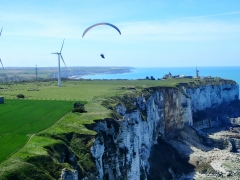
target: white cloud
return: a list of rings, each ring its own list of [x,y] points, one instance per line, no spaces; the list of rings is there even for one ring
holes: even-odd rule
[[[239,22],[234,23],[230,23],[217,21],[174,21],[170,22],[138,22],[132,23],[122,24],[122,28],[121,28],[124,33],[124,34],[133,35],[140,35],[144,34],[149,35],[160,34],[158,35],[165,34],[177,34],[198,33],[231,33],[240,32],[240,26]]]
[[[234,12],[224,13],[209,15],[195,16],[165,21],[155,21],[133,22],[121,22],[116,24],[123,33],[119,42],[129,39],[138,41],[145,40],[155,41],[162,40],[183,40],[190,41],[188,40],[196,41],[200,40],[223,39],[239,37],[240,31],[240,21],[231,21],[209,20],[208,17],[223,16],[236,15],[240,14],[239,10]],[[69,16],[65,15],[61,15],[61,13],[52,13],[39,14],[15,13],[17,14],[3,12],[0,17],[0,21],[4,24],[7,24],[8,31],[4,32],[7,35],[16,36],[35,37],[62,38],[64,37],[70,39],[81,39],[82,33],[89,25],[89,19],[78,17],[73,19]],[[111,28],[97,27],[95,29],[90,31],[87,35],[87,40],[92,41],[109,41],[113,40],[116,41],[117,32],[114,32]],[[105,34],[107,34],[107,39]]]
[[[190,19],[203,18],[214,17],[225,16],[236,15],[240,14],[240,11],[235,11],[233,12],[223,13],[215,14],[211,14],[198,16],[194,16],[182,18],[183,19]]]
[[[116,31],[109,28],[93,30],[92,32],[88,34],[87,40],[92,41],[113,41],[117,43],[124,42],[131,43],[137,41],[180,41],[209,41],[224,40],[231,39],[240,38],[240,22],[209,21],[198,20],[200,21],[184,20],[177,20],[179,21],[161,22],[147,22],[149,21],[143,22],[122,23],[118,24],[118,26],[123,34],[119,38]],[[103,35],[108,34],[107,38]]]

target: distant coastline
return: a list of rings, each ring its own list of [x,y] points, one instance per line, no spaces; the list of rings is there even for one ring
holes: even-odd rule
[[[5,69],[1,71],[0,72],[0,82],[25,81],[28,80],[34,80],[53,79],[58,78],[58,68],[56,67],[5,67]],[[83,66],[81,67],[66,67],[68,68],[62,67],[60,70],[61,78],[65,78],[78,79],[84,75],[103,74],[115,74],[126,73],[130,73],[132,69],[135,69],[132,67],[116,67],[112,66],[106,67],[102,66],[102,67],[97,66],[87,67]]]
[[[100,79],[126,79],[130,80],[141,79],[145,79],[148,75],[148,77],[152,76],[156,79],[161,78],[170,72],[173,76],[180,75],[192,76],[196,76],[196,67],[149,67],[145,68],[125,67],[98,67],[100,66],[92,67],[86,67],[75,67],[61,68],[61,78],[82,79],[91,79],[95,80]],[[0,72],[0,82],[24,81],[25,80],[36,80],[36,67],[7,67]],[[217,67],[198,67],[199,72],[199,76],[204,76],[219,77],[233,80],[240,84],[240,66],[232,67],[223,67],[219,66]],[[57,67],[37,67],[37,79],[39,80],[57,78],[58,74]]]
[[[147,77],[145,76],[152,76],[157,79],[158,78],[162,78],[162,77],[170,72],[173,75],[178,75],[195,76],[196,74],[196,67],[155,67],[153,68],[131,68],[131,71],[127,73],[112,74],[108,74],[104,73],[104,74],[99,73],[99,74],[86,75],[82,75],[81,78],[86,79],[137,79],[143,79]],[[232,67],[231,66],[227,67],[221,67],[217,66],[219,67],[198,67],[199,72],[199,76],[204,76],[219,77],[233,80],[240,84],[240,66]]]
[[[110,72],[100,73],[95,73],[83,75],[79,75],[68,77],[71,79],[99,79],[97,78],[85,78],[88,77],[94,77],[104,75],[113,75],[113,76],[117,74],[129,74],[134,72],[135,71],[133,70],[137,68],[131,68],[129,70],[121,71],[117,71],[113,72],[115,71]]]

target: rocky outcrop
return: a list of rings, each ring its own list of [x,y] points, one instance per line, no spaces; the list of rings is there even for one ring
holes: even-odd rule
[[[63,169],[61,175],[61,179],[68,180],[78,180],[78,172],[76,171],[72,171],[65,169]]]
[[[153,147],[158,144],[160,139],[167,140],[174,137],[175,132],[184,128],[185,125],[193,126],[194,125],[192,113],[209,108],[216,107],[225,102],[228,103],[239,98],[239,93],[238,84],[234,83],[233,84],[207,85],[196,88],[187,87],[183,87],[183,92],[176,88],[155,88],[148,96],[142,95],[133,99],[133,104],[136,108],[132,111],[127,110],[128,105],[123,103],[119,103],[114,110],[123,118],[117,121],[110,119],[103,121],[98,121],[94,129],[98,133],[91,151],[92,155],[95,159],[95,163],[97,167],[97,172],[96,179],[132,179],[151,179],[149,172],[151,168],[149,161]],[[199,126],[207,127],[215,125],[207,119],[202,121],[204,123],[195,124],[195,129],[203,129]],[[174,170],[169,167],[164,168],[170,168],[169,173],[174,174]]]

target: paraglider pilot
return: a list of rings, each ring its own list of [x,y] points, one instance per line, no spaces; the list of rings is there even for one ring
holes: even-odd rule
[[[100,55],[103,59],[104,57],[105,59],[104,54],[101,54]]]

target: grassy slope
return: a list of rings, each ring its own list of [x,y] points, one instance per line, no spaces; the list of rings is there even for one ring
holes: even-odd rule
[[[48,156],[49,152],[46,147],[53,148],[60,144],[66,145],[63,141],[58,139],[59,138],[66,139],[65,135],[71,134],[73,133],[79,135],[84,135],[83,138],[75,138],[75,143],[82,144],[81,149],[75,149],[74,144],[70,147],[75,150],[74,153],[78,155],[79,159],[79,164],[81,164],[81,168],[86,171],[89,169],[93,168],[94,164],[92,164],[91,156],[89,153],[89,149],[93,139],[96,132],[86,129],[87,128],[83,125],[93,123],[93,120],[108,117],[109,111],[102,106],[98,103],[91,103],[91,102],[85,105],[88,113],[79,114],[73,113],[68,113],[64,118],[59,121],[53,126],[45,130],[40,133],[34,135],[26,145],[17,152],[11,156],[8,160],[0,164],[0,177],[4,176],[8,177],[13,171],[20,171],[18,166],[14,163],[10,162],[19,162],[21,165],[24,162],[29,162],[29,159],[36,157],[41,157]],[[91,137],[87,143],[81,142],[87,134]],[[65,167],[70,168],[68,164],[62,164],[61,169]],[[52,156],[56,156],[56,152],[53,152]],[[89,147],[86,146],[89,144]],[[7,170],[11,169],[11,171]],[[56,164],[53,165],[56,166]]]
[[[182,79],[170,79],[163,81],[152,81],[148,80],[140,81],[75,81],[63,82],[63,87],[60,88],[56,86],[56,82],[17,84],[13,84],[9,86],[5,85],[0,85],[3,88],[0,92],[0,96],[3,95],[6,97],[15,97],[16,95],[21,93],[25,95],[29,98],[38,99],[42,98],[45,99],[79,99],[89,101],[86,105],[86,109],[89,113],[81,114],[77,114],[69,113],[62,119],[54,125],[38,134],[34,135],[31,139],[25,146],[6,161],[0,165],[0,176],[5,176],[6,178],[8,174],[6,169],[15,169],[16,172],[19,167],[9,162],[15,161],[16,159],[22,163],[28,161],[29,158],[38,156],[49,155],[49,151],[47,151],[46,147],[54,149],[57,144],[66,144],[67,136],[69,134],[76,134],[75,138],[71,137],[69,148],[80,158],[79,163],[82,169],[86,171],[92,168],[91,159],[90,155],[87,153],[93,141],[91,140],[94,138],[95,132],[87,129],[84,125],[93,123],[93,120],[109,117],[111,111],[108,110],[100,105],[101,101],[111,96],[125,94],[133,91],[127,88],[123,90],[121,87],[135,86],[138,91],[144,88],[155,86],[160,86],[175,87],[178,83],[183,82],[188,84],[193,81],[197,85],[208,83],[204,80]],[[26,91],[30,88],[38,88],[40,91]],[[83,144],[80,148],[76,146],[76,142]],[[84,141],[84,137],[90,137],[88,141]],[[219,82],[217,79],[211,83]],[[83,137],[79,135],[85,135]],[[85,161],[81,161],[82,158]]]

